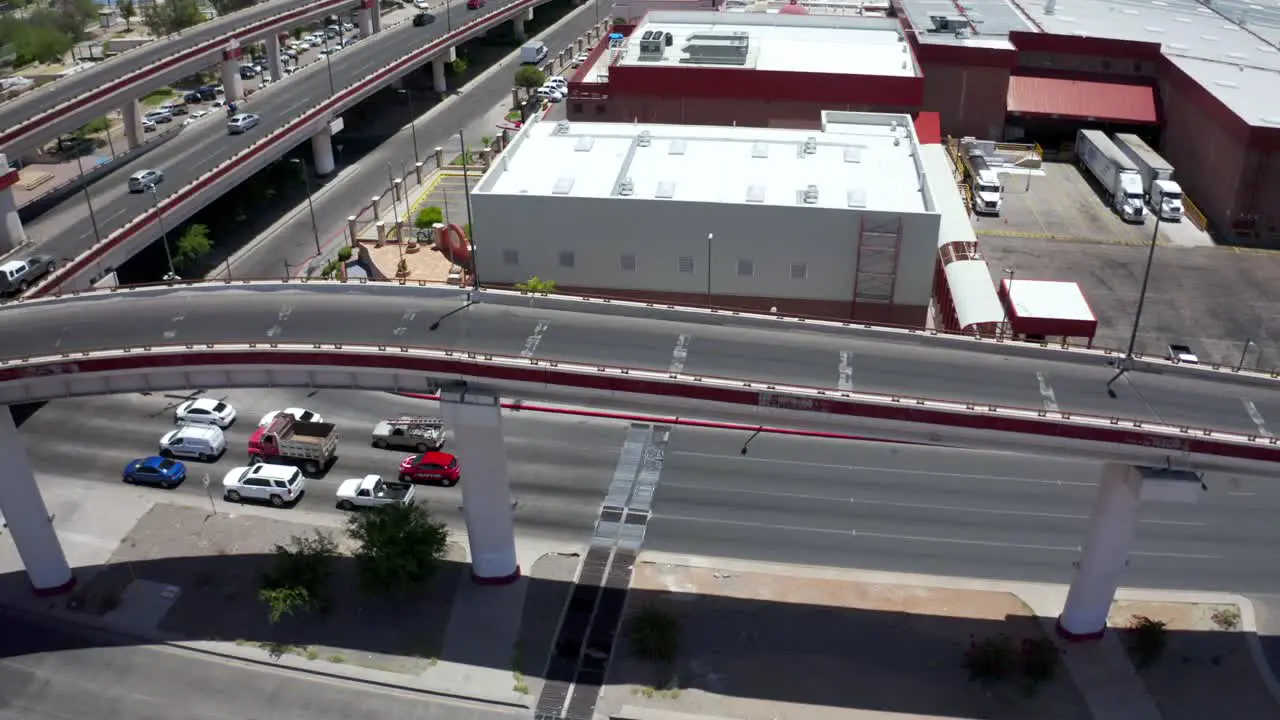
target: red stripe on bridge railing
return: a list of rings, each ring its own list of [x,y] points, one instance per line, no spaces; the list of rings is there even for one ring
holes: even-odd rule
[[[22,137],[39,127],[51,116],[61,115],[115,94],[159,73],[225,47],[231,39],[246,35],[254,35],[274,26],[336,7],[355,4],[355,0],[328,0],[309,5],[231,32],[223,36],[137,70],[129,74],[111,81],[81,97],[40,113],[18,124],[15,128],[0,134],[0,145],[4,145]]]
[[[154,222],[156,217],[169,212],[174,206],[182,204],[189,198],[309,124],[313,123],[367,87],[378,84],[400,69],[438,53],[441,48],[450,46],[456,37],[467,34],[477,26],[504,20],[509,15],[534,5],[545,0],[522,0],[500,10],[475,19],[459,27],[453,32],[379,70],[365,80],[350,87],[309,111],[293,122],[277,130],[211,171],[204,177],[162,200],[159,209],[152,208],[140,214],[126,226],[75,258],[26,295],[26,297],[42,297],[55,292],[62,282],[85,271],[100,257],[123,243]]]
[[[466,377],[632,395],[642,395],[835,416],[859,417],[922,426],[935,426],[1070,441],[1081,441],[1152,449],[1162,453],[1199,455],[1280,464],[1280,441],[1195,428],[1145,427],[1139,421],[916,398],[839,392],[831,389],[784,386],[725,378],[687,376],[632,369],[531,360],[483,354],[409,348],[320,346],[310,350],[272,348],[266,345],[236,346],[221,350],[211,344],[202,346],[139,348],[0,363],[0,383],[54,376],[150,371],[196,367],[227,368],[273,365],[401,371],[447,377]]]

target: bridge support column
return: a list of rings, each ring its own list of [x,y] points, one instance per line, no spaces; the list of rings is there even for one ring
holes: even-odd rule
[[[431,60],[433,88],[437,93],[444,93],[448,91],[445,72],[445,65],[446,61],[444,57],[438,57]]]
[[[272,82],[279,82],[284,76],[284,70],[281,53],[281,44],[278,35],[274,35],[266,38],[266,46],[268,65],[268,69]]]
[[[233,57],[227,58],[228,53],[224,52],[224,59],[221,65],[221,78],[224,91],[224,101],[229,102],[238,102],[243,99],[243,81],[239,73],[240,61],[238,54]]]
[[[332,144],[332,131],[327,127],[311,137],[311,141],[313,153],[313,161],[317,176],[323,176],[333,172],[336,166]]]
[[[367,38],[374,34],[374,27],[373,23],[374,11],[367,7],[360,7],[357,12],[357,25],[362,38]]]
[[[1103,468],[1101,480],[1091,516],[1090,528],[1063,611],[1057,622],[1058,634],[1073,640],[1097,639],[1105,633],[1107,617],[1137,529],[1142,501],[1143,477],[1140,468],[1107,462]]]
[[[0,172],[4,173],[0,178],[0,256],[25,243],[27,239],[18,211],[13,186],[19,181],[19,171],[10,169],[8,163],[7,156],[0,154]]]
[[[372,34],[380,33],[382,29],[381,24],[381,10],[379,6],[378,0],[364,0],[366,5],[369,7],[371,14]]]
[[[513,33],[516,38],[517,39],[522,41],[527,39],[527,33],[524,25],[525,21],[525,17],[518,17],[512,20],[513,26]]]
[[[144,132],[142,124],[142,113],[140,104],[136,99],[125,104],[122,108],[122,115],[125,135],[128,149],[134,149],[143,143]]]
[[[516,556],[513,520],[513,505],[507,472],[500,402],[499,398],[461,390],[446,390],[441,392],[441,411],[446,424],[453,431],[457,457],[464,458],[462,487],[463,507],[471,555],[473,580],[480,583],[501,584],[517,580],[521,573]]]
[[[41,496],[19,435],[8,406],[0,405],[0,466],[4,475],[0,480],[0,509],[34,591],[39,595],[55,595],[69,591],[75,587],[75,578],[69,566],[53,525],[53,521]]]

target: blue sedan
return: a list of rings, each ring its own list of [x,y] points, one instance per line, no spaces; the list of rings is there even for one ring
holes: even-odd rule
[[[124,470],[123,479],[126,483],[152,485],[172,489],[181,484],[186,478],[187,473],[185,465],[181,462],[158,456],[152,456],[135,460],[129,463]]]

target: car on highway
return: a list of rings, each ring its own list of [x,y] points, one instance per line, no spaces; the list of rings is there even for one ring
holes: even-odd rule
[[[384,449],[390,448],[415,450],[420,453],[440,450],[446,442],[444,423],[440,417],[412,416],[406,415],[377,422],[372,431],[372,444],[375,448]]]
[[[149,120],[144,119],[140,121],[144,133],[155,132],[157,128],[157,124]]]
[[[276,507],[281,507],[299,500],[305,491],[306,482],[299,469],[289,466],[260,463],[254,465],[234,468],[225,474],[222,482],[225,500],[232,502],[240,502],[247,500],[267,502]]]
[[[186,479],[187,473],[186,467],[182,462],[159,456],[152,456],[133,460],[124,469],[122,478],[125,483],[151,485],[171,489],[178,487]]]
[[[466,9],[471,10],[483,8],[486,4],[486,0],[467,0]]]
[[[146,169],[136,172],[128,178],[128,188],[130,192],[135,193],[143,192],[153,186],[158,184],[164,180],[164,175],[162,171],[158,169]]]
[[[436,19],[433,14],[426,12],[418,12],[413,18],[413,26],[424,27],[433,24]]]
[[[293,407],[278,411],[272,411],[263,415],[257,427],[264,427],[269,425],[278,417],[283,414],[291,416],[296,420],[303,422],[324,422],[323,418],[318,414],[302,408]]]
[[[239,74],[242,79],[251,79],[257,76],[259,72],[255,65],[248,64],[242,64],[239,68]]]
[[[161,437],[159,444],[159,455],[166,457],[178,456],[197,459],[203,462],[209,462],[217,459],[225,452],[226,446],[225,436],[221,429],[213,425],[183,425],[177,429],[170,431]]]
[[[1188,344],[1177,343],[1168,345],[1167,359],[1176,362],[1186,364],[1199,364],[1199,358]]]
[[[260,118],[257,114],[243,113],[239,113],[229,118],[227,122],[227,127],[230,134],[240,134],[246,132],[256,126],[260,123]]]
[[[0,264],[0,295],[6,295],[24,292],[38,280],[56,269],[56,260],[50,256],[40,255],[33,255],[23,260],[12,260]]]
[[[155,123],[170,123],[173,119],[173,115],[168,109],[158,108],[147,112],[144,116],[143,120],[148,120]]]
[[[184,102],[171,101],[161,106],[159,109],[168,111],[172,115],[174,116],[187,114],[188,110]]]
[[[354,510],[358,508],[368,508],[395,505],[408,505],[413,503],[416,491],[415,487],[410,483],[396,482],[386,482],[378,475],[367,475],[362,478],[353,478],[344,480],[336,491],[337,507],[343,510]]]
[[[413,0],[412,4],[415,9],[422,10],[428,10],[431,8],[431,4],[430,0]]]
[[[199,103],[205,100],[199,91],[189,91],[183,97],[184,101],[189,104],[194,104]]]
[[[460,471],[457,458],[451,454],[442,452],[427,452],[405,458],[400,464],[399,481],[404,482],[441,484],[446,487],[452,487],[460,481]]]
[[[181,424],[213,425],[224,430],[233,425],[237,417],[236,410],[228,403],[212,398],[200,398],[182,403],[176,408],[174,418],[176,423]]]

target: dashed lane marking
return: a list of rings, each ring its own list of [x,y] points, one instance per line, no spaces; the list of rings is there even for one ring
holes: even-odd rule
[[[1059,412],[1059,406],[1056,400],[1056,396],[1044,373],[1037,371],[1036,376],[1038,383],[1040,393],[1043,399],[1043,403],[1044,409],[1050,412]]]
[[[853,388],[853,354],[844,350],[839,353],[838,376],[838,389],[842,391],[851,391]]]
[[[269,328],[266,333],[268,337],[275,337],[283,332],[283,325],[288,319],[294,309],[294,305],[286,304],[282,308],[278,315],[276,324]]]
[[[521,353],[521,357],[528,358],[533,357],[549,325],[546,321],[539,321],[532,334],[526,339],[524,347]]]
[[[1273,436],[1263,416],[1253,401],[1245,399],[1242,401],[1249,416],[1258,429],[1259,434],[1263,437],[1269,438]]]
[[[672,358],[669,368],[669,372],[674,373],[682,373],[687,360],[689,344],[691,340],[691,336],[687,334],[681,334],[678,338],[673,351]]]

